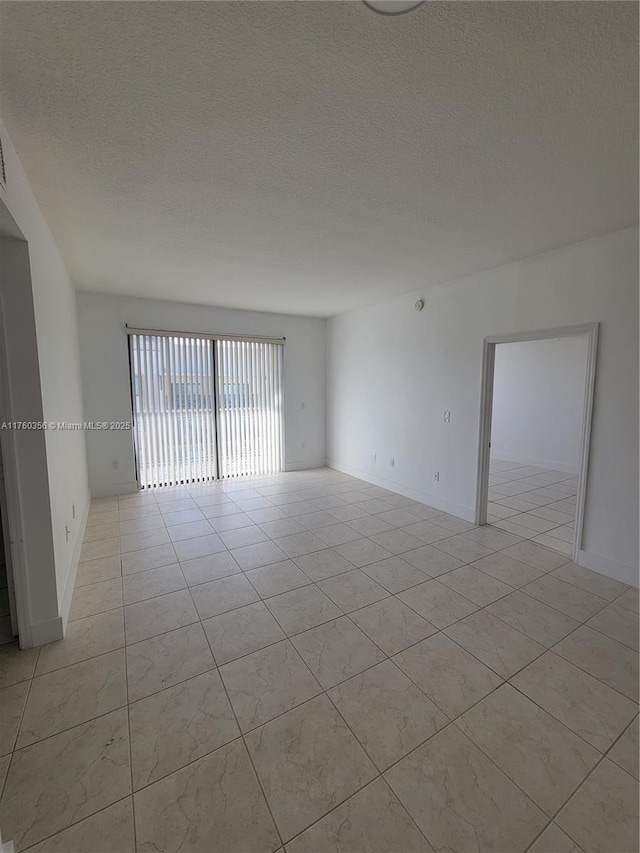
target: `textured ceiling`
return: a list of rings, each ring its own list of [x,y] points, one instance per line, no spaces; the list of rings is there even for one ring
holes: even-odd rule
[[[395,20],[376,15],[359,2],[0,2],[2,116],[77,288],[243,308],[327,316],[382,298],[415,290],[637,222],[637,3],[627,2],[434,2]]]

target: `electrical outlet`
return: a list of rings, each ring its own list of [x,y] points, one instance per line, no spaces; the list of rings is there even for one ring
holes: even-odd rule
[[[450,423],[451,419],[451,412],[449,411],[444,411],[444,415],[443,418],[445,423]]]
[[[389,461],[389,465],[392,467],[396,466],[395,465],[395,461],[394,457],[391,457]]]
[[[119,468],[119,461],[117,460],[112,460],[112,469],[114,470],[118,470]]]
[[[301,444],[301,449],[306,449],[306,443],[304,440]]]
[[[440,478],[440,473],[439,471],[435,471],[434,474],[434,481],[435,481],[439,482]]]
[[[377,461],[377,453],[374,451],[372,454],[372,459],[374,462]]]

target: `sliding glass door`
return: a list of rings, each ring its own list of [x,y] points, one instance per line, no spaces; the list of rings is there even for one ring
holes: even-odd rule
[[[206,339],[130,334],[131,369],[136,452],[139,486],[144,488],[215,479],[217,475],[217,461],[215,427],[215,385],[212,341]]]
[[[218,419],[218,441],[221,477],[227,477],[275,472],[282,470],[282,346],[267,343],[233,340],[216,340]]]
[[[282,345],[277,343],[163,333],[130,331],[129,335],[132,401],[138,483],[143,489],[233,477],[282,471],[283,413]]]

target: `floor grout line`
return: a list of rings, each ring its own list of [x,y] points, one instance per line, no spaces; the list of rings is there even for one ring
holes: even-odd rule
[[[252,768],[254,776],[260,788],[263,800],[268,810],[279,840],[280,846],[284,848],[284,843],[280,829],[277,823],[263,785],[256,768],[245,738],[245,734],[242,730],[236,711],[230,698],[226,684],[217,664],[214,652],[205,630],[205,637],[211,653],[228,704],[234,717],[243,746]]]
[[[124,618],[124,588],[123,591],[123,627],[125,643],[124,648],[124,675],[125,679],[127,724],[130,778],[130,791],[132,815],[134,850],[137,850],[137,835],[135,807],[133,769],[133,747],[131,733],[131,726],[130,709],[131,705],[129,693],[129,685],[128,662],[126,639],[126,621]],[[121,585],[125,586],[123,580]],[[122,568],[122,558],[121,560],[121,570]]]
[[[509,591],[487,603],[480,605],[468,598],[467,598],[456,589],[448,587],[444,582],[443,586],[455,594],[467,600],[476,608],[473,613],[451,623],[444,628],[438,628],[432,625],[436,630],[425,639],[437,636],[438,634],[443,634],[460,648],[462,649],[466,654],[468,654],[485,667],[488,665],[474,654],[445,633],[450,627],[473,616],[477,613],[484,611],[497,601],[503,600],[515,592],[522,592],[527,595],[526,590],[524,588],[529,585],[529,583],[535,583],[535,581],[531,581],[531,582],[524,584],[518,587],[511,587],[511,585],[506,582],[494,577],[471,564],[482,558],[482,557],[476,557],[472,560],[468,562],[464,562],[459,566],[431,577],[426,572],[422,572],[425,575],[424,581],[421,581],[420,583],[399,591],[397,593],[392,593],[379,584],[378,585],[385,591],[386,595],[381,599],[365,604],[345,612],[339,604],[336,604],[330,596],[328,597],[334,603],[341,612],[341,615],[328,619],[297,634],[289,635],[284,629],[273,613],[272,613],[266,602],[270,599],[280,595],[285,595],[298,589],[307,589],[311,585],[322,592],[324,596],[326,593],[322,590],[322,588],[319,585],[323,580],[327,580],[326,578],[319,581],[315,581],[309,576],[307,576],[309,583],[307,584],[297,587],[291,590],[285,590],[284,592],[278,592],[275,595],[269,595],[263,597],[260,593],[254,583],[252,582],[252,579],[248,576],[248,572],[254,571],[255,568],[265,568],[268,569],[273,564],[267,564],[266,566],[259,566],[245,569],[238,565],[239,571],[219,578],[213,578],[211,581],[204,581],[202,584],[189,585],[182,569],[182,562],[188,562],[188,559],[181,561],[178,559],[176,554],[176,564],[178,567],[186,585],[176,590],[171,590],[167,592],[161,592],[128,604],[124,602],[124,577],[129,577],[141,573],[141,572],[152,572],[166,567],[156,567],[122,575],[122,556],[119,555],[121,561],[121,575],[120,578],[123,592],[122,605],[112,609],[90,614],[88,617],[77,617],[82,619],[82,618],[90,619],[100,614],[100,612],[115,612],[119,610],[122,610],[124,616],[127,607],[135,606],[136,604],[144,604],[146,602],[151,602],[158,598],[164,597],[165,595],[173,595],[176,592],[184,592],[185,589],[189,592],[189,597],[196,609],[196,615],[197,615],[197,620],[189,624],[194,625],[199,624],[203,632],[213,659],[213,667],[206,671],[212,671],[214,669],[219,673],[222,666],[226,665],[227,663],[233,663],[258,652],[264,650],[265,648],[269,648],[277,643],[288,642],[296,651],[297,656],[300,658],[300,660],[302,661],[302,663],[304,664],[304,666],[306,667],[307,670],[317,682],[321,692],[312,698],[296,705],[289,709],[271,718],[267,721],[256,726],[249,730],[247,732],[242,732],[235,709],[230,699],[223,677],[220,674],[220,680],[225,692],[225,695],[238,726],[239,736],[242,740],[250,760],[253,771],[257,778],[261,791],[279,837],[280,838],[280,842],[282,843],[282,836],[273,815],[270,805],[245,740],[246,735],[266,725],[269,725],[273,721],[295,709],[302,707],[307,702],[313,701],[314,699],[317,699],[319,696],[327,696],[332,706],[344,721],[346,726],[356,740],[356,741],[368,756],[368,754],[356,733],[351,727],[329,695],[329,690],[332,690],[335,686],[340,686],[341,684],[343,684],[351,680],[352,679],[361,676],[364,673],[389,660],[420,692],[424,696],[433,704],[433,706],[441,710],[448,722],[441,728],[439,729],[383,771],[379,771],[376,777],[336,804],[331,810],[314,821],[300,833],[294,837],[298,837],[300,834],[307,831],[308,828],[323,819],[329,814],[357,793],[358,793],[380,778],[384,779],[385,784],[389,785],[384,778],[384,773],[385,773],[409,755],[419,749],[429,740],[440,732],[445,730],[451,724],[456,724],[456,721],[464,714],[483,701],[489,696],[497,690],[501,689],[505,684],[509,684],[520,693],[521,695],[538,707],[541,708],[545,713],[550,713],[543,708],[536,701],[527,696],[523,693],[515,685],[511,684],[511,681],[519,673],[548,652],[553,651],[556,646],[570,636],[576,631],[585,626],[595,614],[589,616],[583,620],[576,620],[579,624],[553,645],[551,646],[546,646],[545,644],[540,644],[544,650],[530,660],[518,670],[508,676],[508,678],[504,678],[503,676],[501,676],[499,673],[496,673],[501,678],[501,683],[467,708],[455,718],[451,718],[438,705],[415,681],[397,665],[393,659],[397,654],[403,653],[418,645],[425,640],[420,640],[404,648],[400,652],[395,652],[394,654],[388,654],[351,619],[351,614],[367,608],[379,602],[391,599],[396,599],[405,605],[407,603],[402,601],[403,600],[397,597],[404,592],[410,592],[415,586],[421,586],[431,580],[439,580],[442,577],[456,571],[462,568],[473,568],[480,574],[487,578],[510,587]],[[197,607],[193,591],[192,591],[195,587],[202,586],[218,580],[224,580],[226,577],[243,577],[255,591],[256,595],[258,596],[258,601],[253,602],[253,604],[261,604],[264,606],[278,625],[280,625],[285,637],[268,644],[256,650],[229,661],[225,661],[225,664],[218,664],[214,655],[210,640],[204,628],[204,622],[213,618],[216,618],[218,616],[221,616],[243,608],[252,604],[249,602],[224,611],[218,614],[214,614],[213,616],[205,616],[204,618],[197,610]],[[383,655],[383,660],[382,661],[377,661],[377,662],[353,675],[343,679],[329,688],[324,689],[304,659],[297,650],[293,640],[296,637],[306,633],[327,624],[335,620],[345,617],[360,632],[381,652],[381,654]],[[126,653],[127,648],[137,645],[165,634],[181,630],[189,625],[175,627],[168,631],[163,631],[150,637],[144,637],[143,639],[131,644],[126,643],[126,633],[124,637],[124,645],[120,647],[124,652],[124,658],[125,658],[125,683],[126,683],[127,698],[126,708],[127,708],[128,739],[129,738],[129,763],[130,763],[130,775],[131,775],[131,797],[132,797],[132,802],[133,802],[133,790],[132,742],[131,742],[131,727],[130,727],[129,707],[139,701],[149,698],[146,696],[132,702],[130,701],[130,697],[129,697],[129,679],[128,680],[127,653]],[[604,753],[600,753],[600,750],[595,750],[601,755],[594,766],[578,786],[569,796],[558,810],[548,822],[536,838],[528,845],[527,850],[535,843],[536,840],[554,820],[556,816],[569,799],[575,795],[586,779],[588,779],[603,759],[605,758],[617,742],[626,732],[630,724],[627,724],[618,737],[609,745],[609,747],[607,748],[607,750]],[[417,547],[409,550],[418,550],[426,546],[433,547],[445,554],[449,553],[440,548],[438,548],[438,541],[447,541],[458,536],[464,537],[471,530],[477,529],[474,525],[470,528],[470,530],[456,532],[450,531],[450,535],[442,539],[432,543],[423,542]],[[339,577],[355,570],[360,571],[363,574],[375,584],[378,582],[368,576],[365,569],[372,565],[376,562],[383,562],[384,560],[389,559],[389,557],[384,557],[381,560],[370,563],[363,566],[356,566],[355,564],[351,564],[352,568],[339,573],[338,574],[329,576],[329,579],[334,577]],[[510,779],[511,783],[513,784],[520,790],[522,791],[523,794],[530,801],[533,799],[520,788],[520,786],[518,785],[483,750],[475,744],[475,742],[471,738],[470,741],[475,748],[479,749],[495,767],[505,776]],[[602,606],[600,607],[600,609],[595,612],[599,613],[607,607],[614,603],[628,592],[630,588],[628,585],[626,589],[614,598],[612,599],[604,599],[601,596],[596,596],[603,600]],[[501,553],[514,545],[521,545],[531,541],[531,538],[515,537],[520,539],[520,542],[509,544],[509,545],[504,546],[502,549],[495,550],[489,549],[488,557]],[[31,688],[36,677],[35,674],[36,669],[34,667],[33,674],[30,679],[29,692],[24,704],[20,723],[16,734],[16,738],[19,736],[22,722],[27,705]],[[101,652],[100,655],[94,655],[47,672],[55,672],[67,668],[67,666],[73,666],[86,660],[91,660],[93,657],[98,657],[104,654],[108,654],[114,650],[109,648],[106,652]],[[153,696],[164,691],[170,689],[180,684],[190,681],[192,678],[197,678],[198,675],[189,677],[159,690],[155,690],[154,692],[152,692],[151,694],[148,695]],[[498,615],[490,614],[504,624],[512,631],[515,631],[522,636],[529,640],[534,640],[523,632],[519,630],[503,620]],[[282,536],[273,537],[269,536],[261,527],[259,523],[251,520],[252,523],[246,527],[255,526],[262,531],[263,534],[265,534],[268,537],[264,542],[265,544],[273,543],[275,539],[282,538]],[[579,591],[593,595],[594,594],[577,584],[573,584],[571,581],[564,581],[562,578],[555,579],[566,584]],[[370,536],[359,534],[359,539],[353,541],[360,541],[360,539],[380,545],[372,538],[381,534],[372,533]],[[426,837],[406,807],[403,803],[400,801],[404,810],[410,819],[425,838]],[[386,533],[403,532],[405,526],[406,527],[417,522],[410,522],[410,525],[394,526]],[[339,554],[340,552],[335,549],[339,548],[340,546],[335,546],[334,548],[321,539],[323,547],[320,550],[332,550]],[[560,720],[551,715],[558,723],[566,728],[586,743],[586,741],[576,732],[570,729]],[[224,551],[219,552],[221,554],[231,554],[232,558],[236,561],[237,564],[237,561],[233,555],[232,550],[237,550],[238,547],[245,547],[243,544],[236,547],[236,549],[229,549],[227,546]],[[540,575],[539,579],[546,577],[556,571],[556,568],[550,568]],[[436,525],[438,524],[436,516],[433,519],[423,519],[422,517],[418,520],[423,523],[425,520],[428,523]],[[283,561],[290,562],[296,566],[295,559],[284,553]],[[624,646],[625,644],[620,641],[615,639],[601,632],[596,632],[601,634],[600,635]],[[552,553],[558,553],[549,548],[545,548],[545,546],[539,543],[531,543],[536,546]],[[377,500],[378,497],[367,497],[365,500],[346,505],[356,505],[361,502]],[[393,552],[389,556],[403,560],[403,554],[409,551],[398,554],[395,554]],[[373,517],[384,512],[388,512],[392,510],[383,510],[367,515],[366,517]],[[540,601],[528,595],[534,601],[542,606],[551,607],[545,602]],[[334,526],[335,524],[345,524],[350,527],[349,522],[342,522],[337,520],[326,527]],[[209,755],[229,744],[222,745],[204,755]],[[299,517],[303,517],[305,513],[302,514],[302,516],[289,516],[287,513],[287,518],[296,521]],[[310,533],[311,535],[315,535],[315,529],[305,529],[304,533]],[[618,695],[625,696],[610,685],[604,685],[615,691]],[[79,589],[86,586],[93,586],[100,583],[103,583],[104,581],[96,581],[95,584],[85,584]],[[564,566],[571,561],[568,556],[560,566]],[[421,618],[426,618],[417,610],[410,606],[412,610],[414,610],[415,613],[417,613],[418,616],[420,616]],[[606,684],[594,676],[590,673],[586,673],[602,684]],[[111,713],[117,708],[99,715],[92,719]],[[587,672],[571,661],[568,662],[582,671]],[[557,610],[556,608],[550,607],[565,616],[569,615],[562,611]],[[43,740],[53,737],[60,733],[59,731],[45,738]],[[178,770],[172,771],[164,776],[160,778],[166,778]],[[164,526],[164,529],[167,529],[166,523],[164,522],[164,516],[162,515],[162,513],[160,512]],[[307,487],[300,487],[299,491],[304,492],[307,491]],[[117,511],[118,511],[118,517],[120,517],[120,503],[118,502],[118,506],[117,506]],[[6,774],[6,779],[8,780],[9,777],[9,772],[10,772],[10,765],[7,770],[7,774]],[[155,499],[154,496],[151,496],[143,498],[146,500]],[[233,493],[233,490],[229,490],[229,492],[225,493],[228,497]],[[186,765],[183,765],[179,770],[195,762],[188,762]],[[15,751],[15,741],[14,741],[14,749],[11,752],[11,760]],[[81,723],[75,724],[79,726],[89,722],[85,720]],[[319,508],[311,512],[325,512]],[[136,550],[145,550],[146,547],[158,547],[158,546],[145,546],[145,548],[141,548]],[[194,759],[194,761],[200,760],[202,758],[206,756],[199,756],[197,759]],[[212,532],[219,536],[219,533],[212,528]],[[195,522],[188,521],[183,522],[187,525]],[[132,533],[131,534],[124,534],[128,536],[134,536],[138,534]],[[99,542],[104,540],[90,540],[90,542]],[[377,771],[377,766],[369,757]],[[313,500],[312,498],[308,498],[308,500],[311,504]],[[406,509],[407,512],[411,512],[408,504],[407,509]],[[475,545],[480,545],[481,543],[476,543],[474,542],[474,540],[471,540]],[[188,499],[195,500],[190,494]],[[350,491],[358,491],[358,489],[352,488]],[[281,506],[273,504],[279,509],[281,509]],[[304,574],[306,573],[298,566],[298,568]],[[393,791],[394,797],[400,799]],[[504,532],[500,528],[495,528],[501,532]],[[548,535],[547,531],[545,534],[536,534],[536,535]],[[142,536],[144,534],[144,531],[139,531]],[[348,484],[348,481],[346,479],[344,480],[345,484]],[[126,622],[124,626],[124,631],[126,632]],[[318,496],[316,499],[321,500],[321,496]],[[532,568],[525,563],[523,564],[529,568]],[[380,500],[384,500],[384,496],[379,498]],[[113,804],[109,804],[109,806],[106,806],[105,809],[111,806]],[[134,832],[135,832],[135,819],[134,819]],[[432,624],[426,619],[427,624]],[[468,736],[463,732],[463,735],[468,738]],[[262,522],[264,524],[267,524],[271,522]],[[423,571],[415,567],[417,571]],[[266,501],[270,499],[265,496]],[[135,552],[124,552],[124,553],[135,553]],[[589,746],[595,749],[590,743]],[[238,530],[244,529],[244,528],[237,528]],[[462,731],[456,726],[458,731]],[[41,741],[36,741],[35,743],[40,743]],[[144,785],[142,789],[140,789],[141,791],[144,787],[149,787]],[[289,843],[292,839],[289,839],[287,843]],[[242,489],[238,489],[237,491],[242,491]],[[393,509],[402,509],[394,507]],[[544,486],[536,488],[544,488]],[[441,513],[441,515],[445,515],[445,513]],[[489,670],[495,672],[488,667]],[[34,744],[28,745],[26,748]],[[172,501],[167,501],[168,504]],[[202,508],[197,508],[201,511]],[[563,526],[563,525],[558,525],[558,527]],[[360,531],[354,530],[357,533]],[[228,743],[234,742],[233,741],[229,741]],[[157,780],[154,780],[153,785]],[[58,832],[64,831],[63,830],[59,830]],[[268,486],[264,487],[264,488],[269,488]],[[293,534],[293,535],[300,535],[300,534]],[[106,537],[106,538],[113,538],[113,537]],[[303,497],[301,500],[305,500]],[[163,528],[157,528],[157,529],[163,529]],[[203,535],[209,535],[209,534],[203,534]],[[185,539],[184,541],[190,541]],[[560,556],[564,556],[563,554],[561,554]],[[347,559],[347,562],[351,562]],[[69,728],[75,728],[75,726]],[[211,520],[207,519],[208,522]],[[36,666],[37,666],[37,661],[36,661]],[[63,731],[68,731],[69,729]],[[179,510],[175,510],[175,511],[179,511]],[[563,540],[559,540],[559,541],[563,541]],[[256,544],[260,544],[260,543],[256,543]],[[300,555],[300,556],[304,556],[304,555]],[[101,558],[97,558],[97,559],[101,559]],[[202,673],[200,673],[199,675],[201,675]],[[75,824],[71,824],[71,825],[75,825]]]

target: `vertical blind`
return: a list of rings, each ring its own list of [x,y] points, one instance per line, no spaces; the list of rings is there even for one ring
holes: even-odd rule
[[[282,470],[283,404],[282,345],[246,340],[213,339],[205,336],[143,333],[137,330],[129,333],[134,428],[138,481],[141,488],[199,482],[218,478],[272,473]]]
[[[215,430],[213,341],[205,339],[132,334],[130,340],[136,454],[139,484],[143,488],[215,479],[217,475],[217,462]]]
[[[270,473],[282,470],[282,347],[276,344],[234,340],[216,340],[218,395],[218,432],[220,471],[222,477]]]

